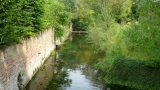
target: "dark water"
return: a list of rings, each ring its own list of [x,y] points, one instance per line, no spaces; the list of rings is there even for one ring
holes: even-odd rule
[[[55,68],[53,60],[54,62],[54,56],[50,56],[52,57],[49,57],[45,63],[36,74],[29,83],[26,87],[26,90],[45,90],[47,85],[48,85],[50,80],[52,80],[52,77],[55,77],[53,75],[55,74],[53,73],[55,69]]]
[[[127,87],[126,87],[114,85],[108,85],[104,84],[102,79],[98,72],[94,67],[96,67],[94,65],[99,61],[97,60],[103,57],[103,52],[101,53],[97,53],[95,48],[92,45],[87,39],[85,35],[73,35],[70,41],[69,39],[64,45],[58,47],[57,55],[58,57],[57,61],[54,64],[54,58],[52,57],[48,60],[33,79],[27,86],[27,90],[135,90]]]

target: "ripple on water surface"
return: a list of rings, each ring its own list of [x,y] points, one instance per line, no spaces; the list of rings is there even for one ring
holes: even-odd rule
[[[85,77],[87,76],[83,75],[82,71],[79,69],[75,69],[77,70],[68,70],[69,76],[69,78],[72,82],[69,87],[63,87],[63,89],[61,90],[103,90],[101,85],[96,84],[96,83],[91,80]]]

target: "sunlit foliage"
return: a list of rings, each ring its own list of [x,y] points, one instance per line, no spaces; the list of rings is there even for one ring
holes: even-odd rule
[[[160,47],[160,41],[159,43],[160,37],[160,1],[150,0],[80,0],[79,2],[84,10],[92,11],[92,13],[87,19],[92,18],[92,22],[89,24],[87,29],[89,33],[88,37],[91,41],[97,48],[98,51],[104,51],[107,56],[96,65],[97,69],[98,69],[106,74],[104,78],[107,83],[124,85],[138,88],[143,89],[159,89],[158,82],[159,84],[157,73],[159,73],[160,65],[160,53],[159,55]],[[86,16],[87,15],[80,10],[78,11],[82,14],[78,14]],[[129,74],[130,73],[134,73],[134,76]],[[147,87],[145,82],[148,82]],[[120,65],[124,63],[121,67]]]
[[[71,16],[72,18],[71,11],[68,5],[69,4],[71,3],[71,0],[68,1],[68,4],[64,4],[62,1],[58,0],[16,0],[1,0],[0,3],[0,46],[4,46],[12,44],[19,43],[20,42],[22,38],[30,37],[31,36],[35,36],[37,33],[47,29],[50,28],[54,27],[56,32],[57,36],[60,36],[63,31],[67,25],[71,22]]]

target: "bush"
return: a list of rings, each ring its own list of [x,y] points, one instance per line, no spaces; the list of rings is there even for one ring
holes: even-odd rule
[[[73,3],[68,1],[68,2],[61,2],[58,0],[54,0],[56,1],[51,1],[54,2],[52,6],[54,7],[51,7],[55,9],[52,9],[52,15],[54,19],[53,22],[53,26],[55,29],[55,34],[58,39],[59,37],[60,39],[61,35],[62,37],[65,31],[65,29],[68,29],[68,25],[69,27],[71,22],[72,16],[72,10],[68,8],[71,7],[67,5],[71,3]],[[69,3],[67,4],[65,3]]]
[[[84,8],[86,4],[87,5],[86,3],[87,1],[82,0],[78,1],[81,3],[77,3],[76,9],[75,10],[74,17],[72,21],[73,25],[73,30],[78,31],[87,31],[89,29],[90,25],[94,24],[93,23],[93,14],[94,14],[93,10],[92,10],[89,8]]]
[[[58,25],[62,25],[64,26],[69,24],[70,22],[71,15],[70,11],[66,11],[66,8],[64,4],[58,0],[55,1],[51,0],[35,0],[37,1],[29,0],[1,0],[0,5],[0,14],[1,12],[0,19],[0,45],[1,47],[12,44],[20,42],[22,38],[33,36],[37,34],[39,32],[44,30],[48,28],[56,27]]]
[[[160,76],[159,78],[160,72],[160,68],[156,69],[158,68],[151,68],[145,65],[145,63],[143,61],[139,60],[128,59],[123,57],[119,57],[116,59],[114,59],[112,65],[108,71],[104,73],[108,73],[107,74],[104,78],[105,78],[105,82],[109,84],[117,84],[131,87],[139,89],[156,90],[160,89],[159,85],[160,81],[159,82]]]
[[[9,45],[13,43],[19,43],[21,38],[24,37],[32,35],[37,32],[41,29],[41,26],[40,19],[43,12],[43,7],[42,9],[43,3],[42,5],[43,0],[38,0],[34,1],[30,0],[12,0],[14,1],[8,0],[2,0],[0,3],[0,13],[1,11],[0,20],[0,46],[7,45]]]
[[[159,38],[160,40],[160,28],[159,30],[160,22],[160,15],[159,11],[160,7],[159,6],[160,2],[158,2],[156,3],[149,0],[147,1],[142,1],[144,0],[140,1],[138,11],[139,16],[138,21],[133,21],[131,22],[131,26],[123,31],[123,37],[122,37],[124,44],[125,51],[128,51],[124,55],[128,57],[140,60],[143,60],[148,66],[153,67],[160,67],[159,65],[160,61],[160,54],[158,53],[160,49],[159,44],[160,46]],[[124,50],[121,51],[124,52]]]
[[[73,26],[73,30],[76,31],[84,31],[88,30],[89,25],[89,21],[88,23],[87,19],[81,18],[76,18],[72,20]]]
[[[160,82],[155,79],[159,79],[158,74],[160,67],[160,53],[159,55],[160,47],[160,26],[160,1],[146,0],[91,0],[79,0],[83,2],[83,8],[89,10],[93,11],[93,24],[90,24],[88,30],[89,32],[88,37],[97,48],[97,51],[103,51],[106,53],[106,57],[95,66],[101,71],[105,73],[104,79],[106,83],[117,84],[134,87],[142,89],[159,89],[158,83]],[[145,83],[147,83],[147,87]]]

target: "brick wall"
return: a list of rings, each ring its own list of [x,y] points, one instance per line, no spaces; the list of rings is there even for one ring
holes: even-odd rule
[[[0,49],[0,90],[18,90],[18,84],[19,82],[20,86],[26,85],[28,82],[33,76],[38,69],[44,62],[49,56],[51,51],[54,50],[55,47],[54,42],[54,33],[52,29],[49,29],[44,32],[39,34],[37,37],[33,37],[29,39],[23,40],[21,44],[13,45],[8,47],[4,49]],[[19,80],[18,78],[19,75]]]

